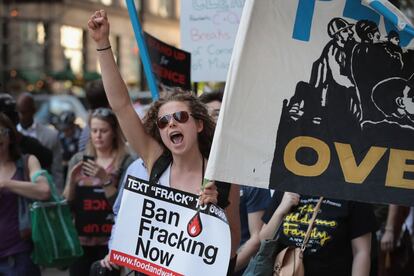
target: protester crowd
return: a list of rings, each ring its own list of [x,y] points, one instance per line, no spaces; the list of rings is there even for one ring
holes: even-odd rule
[[[69,110],[60,114],[56,128],[39,124],[33,119],[36,111],[33,96],[29,93],[11,96],[4,90],[0,95],[0,275],[41,275],[40,267],[34,264],[30,258],[32,247],[28,230],[30,222],[22,213],[22,208],[27,207],[23,201],[49,200],[50,194],[49,184],[45,177],[30,178],[41,168],[48,170],[53,177],[53,182],[71,207],[74,222],[84,254],[67,267],[70,275],[119,275],[129,273],[128,268],[120,268],[108,259],[121,200],[126,174],[152,179],[153,171],[161,160],[167,166],[156,179],[156,183],[200,196],[202,204],[213,203],[225,209],[231,232],[231,253],[227,275],[250,275],[249,263],[253,263],[262,241],[277,238],[280,247],[299,246],[299,239],[309,223],[310,217],[318,201],[318,197],[249,187],[216,181],[203,186],[204,174],[208,161],[215,126],[221,106],[223,92],[205,92],[198,99],[194,94],[177,90],[166,94],[149,108],[145,117],[141,120],[130,101],[127,90],[116,65],[110,48],[108,19],[102,10],[93,14],[88,23],[90,34],[96,45],[102,70],[102,80],[89,83],[86,87],[86,96],[90,105],[88,125],[83,129],[75,124],[75,114]],[[413,209],[394,205],[386,206],[323,198],[320,215],[315,222],[315,228],[304,256],[305,275],[414,275],[413,230]],[[98,208],[89,208],[92,201],[100,203]],[[136,271],[134,275],[145,275]]]

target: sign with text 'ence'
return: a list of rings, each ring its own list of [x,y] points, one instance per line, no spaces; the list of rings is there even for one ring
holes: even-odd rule
[[[152,67],[152,71],[157,80],[159,85],[170,87],[179,87],[184,90],[191,90],[191,73],[190,69],[191,65],[191,54],[187,52],[172,46],[144,32],[145,39],[147,44]]]
[[[197,195],[158,185],[151,185],[146,181],[129,175],[126,182],[121,206],[116,223],[116,226],[110,260],[115,263],[149,275],[196,275],[201,271],[207,275],[226,275],[230,254],[230,232],[227,220],[223,209],[214,205],[199,206]]]

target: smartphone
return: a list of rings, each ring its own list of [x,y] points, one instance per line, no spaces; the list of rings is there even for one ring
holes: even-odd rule
[[[89,160],[95,160],[95,157],[93,156],[87,155],[83,155],[83,161],[86,162]]]
[[[94,156],[84,155],[83,156],[83,161],[86,162],[89,160],[95,160],[95,157]],[[87,176],[91,176],[84,170],[83,169],[83,174]]]

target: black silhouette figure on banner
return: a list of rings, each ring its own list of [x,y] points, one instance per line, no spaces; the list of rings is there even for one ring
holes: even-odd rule
[[[372,100],[379,111],[384,115],[384,119],[379,121],[367,121],[363,122],[363,132],[368,140],[373,141],[377,144],[384,145],[391,143],[395,146],[412,146],[414,135],[414,84],[413,79],[407,80],[398,77],[394,77],[379,82],[374,88],[372,94]]]
[[[400,46],[400,39],[399,35],[396,31],[392,30],[388,33],[387,40],[384,45],[385,49],[390,56],[391,57],[395,59],[400,65],[400,69],[402,69],[404,65],[403,59],[402,56],[403,52],[401,47]]]
[[[301,81],[297,83],[295,93],[290,100],[287,107],[290,119],[300,125],[304,131],[318,127],[320,131],[321,136],[336,141],[344,141],[348,142],[357,141],[360,137],[363,121],[379,122],[386,117],[373,101],[372,94],[374,86],[383,80],[395,77],[403,77],[402,73],[404,69],[403,51],[400,45],[399,33],[393,30],[388,33],[387,41],[381,41],[381,34],[376,23],[368,20],[360,20],[354,25],[342,18],[332,18],[328,24],[327,33],[331,39],[324,48],[320,57],[313,63],[310,81],[306,82]]]
[[[309,83],[303,82],[298,83],[296,89],[295,94],[291,99],[289,105],[289,113],[291,118],[295,121],[301,120],[304,125],[320,125],[327,126],[331,134],[336,138],[341,138],[345,136],[344,131],[348,132],[351,130],[359,131],[359,123],[361,111],[358,96],[356,92],[355,86],[352,80],[350,66],[352,50],[356,42],[353,37],[354,33],[352,29],[353,25],[341,18],[334,18],[328,23],[327,32],[331,39],[324,48],[320,57],[314,62]]]
[[[352,71],[355,84],[361,101],[362,117],[362,121],[369,120],[380,120],[384,117],[373,104],[371,95],[373,87],[380,81],[387,78],[401,76],[401,72],[403,65],[401,53],[403,52],[400,47],[390,42],[383,42],[380,40],[381,36],[377,24],[368,20],[361,20],[356,23],[355,27],[356,33],[362,42],[355,46],[352,56]],[[399,35],[394,31],[390,35],[394,42]]]

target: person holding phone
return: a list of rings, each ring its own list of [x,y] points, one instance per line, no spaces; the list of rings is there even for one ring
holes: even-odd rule
[[[122,134],[115,114],[109,108],[99,108],[94,110],[89,120],[90,134],[90,138],[85,151],[80,152],[73,156],[69,163],[67,180],[63,195],[71,204],[74,215],[75,223],[85,254],[72,264],[69,269],[70,275],[88,275],[90,267],[93,262],[102,258],[108,253],[107,245],[113,223],[112,202],[116,197],[119,179],[123,171],[132,161],[132,159],[127,152]]]

